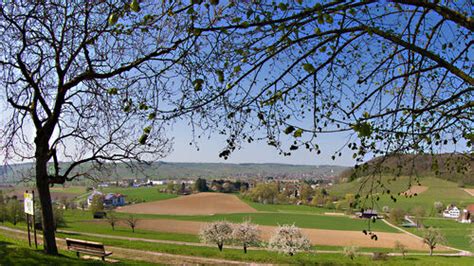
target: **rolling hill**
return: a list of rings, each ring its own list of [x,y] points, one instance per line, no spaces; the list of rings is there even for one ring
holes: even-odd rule
[[[306,179],[307,178],[333,178],[339,175],[343,171],[349,169],[343,166],[323,165],[318,166],[312,165],[298,165],[267,163],[260,164],[254,163],[233,164],[229,163],[184,163],[164,162],[160,161],[149,164],[141,164],[131,168],[122,163],[116,164],[104,164],[100,170],[92,169],[91,165],[84,165],[79,171],[83,172],[86,170],[94,176],[100,177],[101,180],[119,180],[127,178],[153,178],[157,179],[178,178],[205,178],[209,179],[230,178],[236,178],[243,179],[255,177],[276,177]],[[0,181],[11,182],[18,180],[22,174],[28,173],[28,169],[32,169],[33,164],[24,164],[10,165],[5,173],[0,173]],[[63,163],[63,169],[68,164]]]

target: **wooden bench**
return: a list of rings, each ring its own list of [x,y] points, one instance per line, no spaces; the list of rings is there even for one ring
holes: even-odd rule
[[[105,257],[110,255],[113,253],[111,252],[106,252],[103,244],[102,243],[86,241],[82,240],[72,239],[66,238],[67,248],[72,251],[76,251],[77,257],[80,257],[80,253],[83,253],[92,255],[103,258],[101,259],[105,261]]]

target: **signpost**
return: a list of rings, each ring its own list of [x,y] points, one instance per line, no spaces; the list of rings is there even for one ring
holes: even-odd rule
[[[27,226],[28,230],[28,238],[30,248],[31,246],[31,242],[30,229],[31,221],[31,216],[33,220],[32,225],[34,232],[35,247],[37,248],[37,240],[36,233],[35,218],[34,197],[34,191],[30,192],[29,194],[27,190],[24,194],[24,211],[26,215]]]

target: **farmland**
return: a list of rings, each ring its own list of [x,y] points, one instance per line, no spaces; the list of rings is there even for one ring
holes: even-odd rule
[[[174,213],[160,213],[159,207],[156,212],[146,213],[133,213],[140,221],[134,234],[124,222],[119,222],[114,231],[106,222],[92,219],[92,215],[89,211],[73,210],[65,210],[66,227],[61,227],[58,236],[63,237],[71,237],[102,242],[107,245],[161,252],[172,254],[182,254],[242,261],[269,262],[289,262],[290,257],[268,251],[252,250],[247,256],[242,256],[241,251],[232,249],[226,249],[221,253],[212,247],[200,246],[197,233],[204,223],[214,221],[225,220],[237,223],[248,220],[260,225],[263,239],[268,239],[275,226],[283,224],[293,224],[302,228],[305,234],[310,237],[314,250],[341,252],[343,246],[355,245],[365,252],[381,251],[388,252],[393,251],[394,241],[398,240],[406,243],[409,250],[416,252],[426,252],[426,248],[422,246],[421,241],[402,233],[380,221],[370,223],[371,229],[377,233],[380,241],[372,241],[360,231],[368,228],[369,223],[365,220],[354,218],[344,215],[334,215],[334,210],[301,205],[274,205],[257,203],[239,199],[236,195],[213,193],[203,193],[200,197],[210,195],[208,205],[214,205],[222,196],[226,199],[231,198],[250,208],[251,212],[237,213],[219,213],[202,215],[194,214],[180,215],[179,210]],[[177,199],[192,207],[197,208],[206,202],[196,203],[195,197],[201,194],[178,197],[172,194],[161,193],[156,187],[141,187],[139,188],[103,188],[102,192],[118,192],[134,198],[141,203],[127,206],[115,213],[119,219],[126,219],[130,214],[127,209],[137,210],[143,203],[152,206],[165,206],[169,204],[170,209],[179,205],[174,205]],[[347,263],[347,259],[339,254],[320,254],[316,256],[308,254],[298,254],[290,259],[303,263],[313,263],[318,259],[330,263]],[[448,237],[448,244],[469,251],[469,245],[462,235],[467,229],[459,227],[455,230],[447,223],[443,230],[446,234],[448,230],[456,233]],[[130,237],[153,241],[177,241],[176,244],[161,242],[157,243],[134,241],[132,246],[126,241],[110,238],[98,238],[99,235],[114,237]],[[57,192],[69,192],[84,198],[84,191],[77,187],[57,189]],[[417,256],[411,258],[422,265],[431,259]],[[370,261],[368,257],[362,255],[353,262],[366,263]],[[457,261],[461,264],[469,264],[468,260],[462,259],[449,260],[444,258],[440,261]],[[401,258],[391,258],[387,263],[395,265]],[[441,247],[435,252],[452,252]],[[426,220],[426,224],[436,223],[438,220]],[[16,228],[25,228],[24,223],[19,223]],[[177,243],[190,243],[194,246],[184,246]],[[421,232],[412,230],[416,235]],[[96,236],[81,234],[99,234]]]
[[[376,190],[380,199],[376,204],[376,208],[381,210],[383,206],[396,207],[410,210],[418,206],[423,207],[429,214],[434,215],[433,204],[437,201],[441,201],[444,205],[451,204],[455,204],[461,207],[474,202],[474,197],[469,194],[461,188],[458,187],[456,183],[429,176],[430,177],[421,177],[420,180],[421,185],[428,188],[415,196],[410,197],[404,195],[396,196],[397,201],[395,203],[388,194],[382,195],[380,190]],[[411,179],[413,185],[417,185],[413,178],[405,176],[397,178],[396,181],[388,181],[393,177],[389,176],[382,176],[381,181],[388,184],[387,186],[394,194],[403,193],[410,189],[408,185]],[[341,196],[341,197],[348,193],[352,193],[353,194],[357,192],[364,178],[352,182],[340,184],[333,187],[329,190],[330,194]],[[367,192],[368,187],[366,186],[361,190]]]

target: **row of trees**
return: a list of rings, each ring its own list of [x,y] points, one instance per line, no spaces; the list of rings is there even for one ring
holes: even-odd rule
[[[271,183],[259,183],[253,188],[248,191],[243,192],[243,196],[252,201],[267,204],[294,204],[298,203],[313,206],[331,208],[329,209],[335,208],[334,202],[338,200],[339,198],[328,193],[326,189],[322,188],[313,189],[309,184],[305,183],[302,184],[298,187],[292,184],[291,187],[287,185],[284,189],[280,187],[278,183],[273,182]]]
[[[4,223],[5,222],[9,222],[15,225],[19,222],[24,221],[25,217],[22,204],[16,198],[16,197],[11,198],[4,196],[1,190],[0,191],[0,222]]]
[[[209,223],[202,228],[199,234],[202,242],[216,245],[222,252],[224,244],[232,243],[242,245],[245,254],[249,246],[263,246],[264,244],[261,239],[260,234],[261,233],[257,226],[249,221],[246,221],[240,224],[233,224],[226,221],[219,221],[215,222]],[[281,253],[287,254],[291,256],[302,250],[308,250],[310,247],[310,240],[304,235],[303,235],[300,229],[294,225],[282,225],[277,228],[268,242],[268,247]]]
[[[112,227],[112,230],[115,230],[115,226],[119,224],[120,223],[124,223],[127,225],[131,228],[133,233],[135,232],[135,229],[139,222],[139,219],[137,218],[133,215],[129,215],[127,218],[123,219],[120,218],[116,216],[116,214],[112,211],[108,212],[107,211],[106,219],[107,223]]]
[[[9,222],[15,225],[20,222],[25,221],[24,207],[21,201],[18,200],[16,196],[10,197],[5,196],[0,189],[0,222],[2,223]],[[53,204],[53,220],[52,220],[55,230],[59,227],[66,224],[63,213],[62,207],[58,204]],[[35,209],[36,221],[41,223],[41,215],[40,206],[36,204]]]

